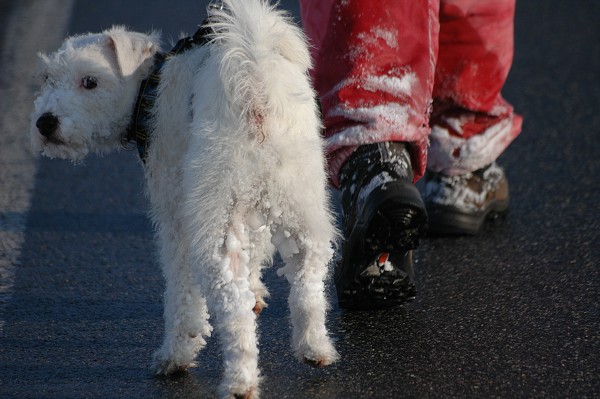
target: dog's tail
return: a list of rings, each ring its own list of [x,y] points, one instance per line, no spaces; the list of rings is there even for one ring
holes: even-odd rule
[[[246,134],[253,134],[260,141],[265,140],[269,134],[267,117],[289,122],[295,104],[308,104],[311,109],[315,106],[314,93],[309,83],[308,72],[311,62],[304,34],[291,20],[285,12],[276,9],[265,0],[224,0],[222,8],[210,8],[206,26],[211,46],[211,54],[218,63],[220,83],[228,108],[227,113],[229,118],[235,118],[238,129]]]

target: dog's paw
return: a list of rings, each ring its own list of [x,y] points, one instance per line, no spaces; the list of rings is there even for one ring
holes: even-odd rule
[[[244,393],[236,393],[231,396],[234,399],[255,399],[259,396],[255,395],[255,389],[250,389]]]
[[[328,360],[323,358],[310,359],[305,357],[304,359],[304,363],[310,366],[315,368],[319,368],[324,367],[332,363],[330,361],[328,364]]]
[[[197,367],[197,364],[194,362],[181,363],[174,360],[163,357],[159,350],[154,356],[152,368],[156,375],[166,376],[179,374],[186,373],[189,368]]]
[[[316,368],[324,367],[330,365],[338,360],[339,360],[340,356],[333,346],[329,341],[324,342],[318,348],[314,348],[304,347],[299,349],[297,353],[298,356],[304,363]]]
[[[262,297],[258,297],[257,295],[255,305],[252,310],[257,315],[259,315],[262,311],[262,310],[268,306],[268,304],[264,301]]]
[[[329,365],[333,363],[339,359],[339,354],[338,356],[337,352],[335,356],[326,356],[314,357],[308,358],[310,357],[304,357],[303,362],[304,360],[304,363],[315,368],[321,368]]]
[[[171,361],[162,361],[164,362],[155,363],[153,367],[154,371],[155,371],[155,375],[168,376],[172,375],[183,374],[187,372],[189,368],[197,367],[197,364],[193,362],[189,364],[183,365],[179,365],[175,362]]]
[[[239,387],[226,386],[222,384],[219,388],[219,397],[230,399],[258,399],[260,396],[260,390],[258,386],[259,385],[251,386],[246,385],[246,388]]]

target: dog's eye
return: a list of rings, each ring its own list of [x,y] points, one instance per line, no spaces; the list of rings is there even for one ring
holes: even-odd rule
[[[96,88],[98,84],[97,79],[93,77],[89,76],[85,76],[82,80],[82,86],[86,89],[90,90]]]

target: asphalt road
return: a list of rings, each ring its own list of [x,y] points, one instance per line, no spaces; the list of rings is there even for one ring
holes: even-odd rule
[[[329,368],[315,370],[295,361],[289,350],[289,324],[286,307],[287,283],[268,272],[266,278],[273,297],[260,318],[260,365],[265,378],[262,386],[265,398],[520,397],[600,397],[600,315],[599,311],[600,169],[600,3],[593,0],[564,1],[550,0],[542,2],[522,1],[517,4],[515,62],[503,94],[525,118],[524,132],[501,158],[511,183],[512,204],[508,220],[476,237],[428,238],[416,253],[419,295],[416,301],[403,308],[377,312],[343,312],[334,304],[327,323],[343,359]],[[0,0],[0,8],[0,234],[0,398],[213,398],[221,371],[221,358],[214,338],[201,354],[199,366],[184,377],[154,378],[149,367],[152,352],[158,347],[162,333],[161,277],[152,240],[152,228],[146,216],[147,203],[142,193],[142,170],[135,153],[120,153],[102,158],[90,157],[83,165],[38,158],[28,149],[27,133],[34,90],[35,52],[55,49],[65,34],[99,30],[120,23],[139,30],[161,29],[166,37],[177,38],[180,31],[191,33],[202,18],[205,1],[128,1],[124,10],[119,0]],[[298,15],[296,1],[283,1],[281,5]]]

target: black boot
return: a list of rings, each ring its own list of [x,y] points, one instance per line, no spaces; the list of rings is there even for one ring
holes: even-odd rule
[[[412,251],[418,244],[419,237],[425,232],[427,224],[427,214],[419,192],[412,183],[413,176],[410,157],[403,142],[386,142],[360,146],[350,157],[340,170],[340,181],[342,201],[344,241],[342,247],[342,258],[336,268],[334,278],[340,307],[354,309],[384,308],[401,304],[414,298],[416,294],[412,256]]]

